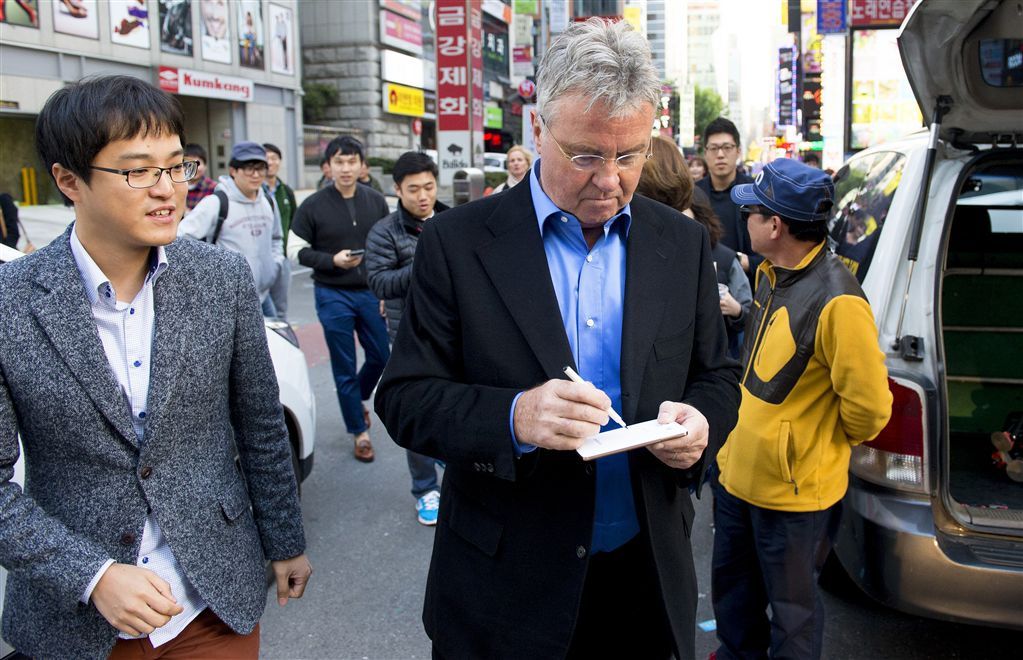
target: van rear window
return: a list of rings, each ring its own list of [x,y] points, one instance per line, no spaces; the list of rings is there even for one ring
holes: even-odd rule
[[[1023,39],[981,39],[978,45],[981,74],[985,84],[996,87],[1023,87]]]

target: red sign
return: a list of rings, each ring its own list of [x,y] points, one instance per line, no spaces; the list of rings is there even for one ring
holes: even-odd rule
[[[380,11],[380,19],[382,28],[381,41],[390,46],[418,54],[422,53],[423,40],[421,27],[419,23],[399,15],[384,11]]]
[[[419,136],[422,134],[422,121],[418,118],[414,118],[411,123],[411,129],[414,135]]]
[[[527,100],[531,99],[535,93],[536,89],[535,83],[528,79],[526,79],[518,84],[518,94]]]
[[[165,91],[177,94],[238,101],[251,101],[254,93],[254,84],[251,80],[201,71],[197,71],[172,67],[160,66],[158,71],[159,87]]]
[[[436,23],[437,113],[438,147],[442,185],[448,185],[452,172],[471,166],[477,160],[482,160],[482,138],[484,122],[483,83],[483,38],[481,0],[437,0],[435,7]]]
[[[917,0],[849,0],[849,22],[851,27],[856,28],[879,27],[899,27]]]

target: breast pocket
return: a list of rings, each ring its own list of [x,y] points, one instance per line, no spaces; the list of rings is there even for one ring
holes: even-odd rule
[[[683,358],[688,358],[691,353],[693,330],[693,324],[691,323],[681,332],[671,336],[656,340],[653,346],[655,356],[658,362]]]

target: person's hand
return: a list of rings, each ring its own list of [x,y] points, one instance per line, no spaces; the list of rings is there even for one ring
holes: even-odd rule
[[[719,304],[722,315],[730,317],[737,318],[741,315],[742,311],[740,303],[727,291],[720,300]]]
[[[285,606],[290,598],[301,598],[312,573],[312,568],[305,554],[286,560],[271,562],[272,569],[274,573],[276,582],[278,605]]]
[[[183,609],[174,598],[170,585],[152,571],[132,565],[113,563],[105,572],[93,590],[91,600],[98,611],[110,624],[120,631],[132,636],[147,635],[168,623],[172,616],[182,613]]]
[[[386,311],[385,302],[381,299],[379,302],[379,310],[380,316],[386,318]]]
[[[333,256],[333,262],[336,267],[347,270],[357,267],[362,261],[364,255],[353,256],[348,248],[340,251]]]
[[[684,437],[670,439],[647,447],[656,457],[669,467],[677,469],[687,469],[696,463],[701,457],[708,444],[709,428],[707,420],[696,408],[683,403],[666,401],[661,404],[657,420],[661,425],[674,421],[686,427],[688,434]]]
[[[748,255],[744,253],[740,252],[736,252],[736,256],[744,272],[749,272],[750,268],[750,263]]]
[[[590,383],[577,383],[556,378],[522,394],[515,408],[513,423],[516,438],[519,443],[557,450],[576,450],[586,438],[597,434],[602,426],[608,423],[609,417],[607,411],[611,405],[610,398]]]

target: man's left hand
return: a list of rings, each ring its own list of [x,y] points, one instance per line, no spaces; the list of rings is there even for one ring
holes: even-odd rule
[[[685,426],[689,435],[660,442],[647,447],[653,454],[666,465],[674,469],[687,469],[693,466],[701,457],[708,444],[709,428],[707,420],[696,408],[683,403],[666,401],[661,404],[657,420],[662,424],[674,421]]]
[[[286,560],[271,562],[276,581],[277,591],[277,598],[279,605],[285,606],[290,598],[301,598],[312,572],[311,566],[305,554]]]

